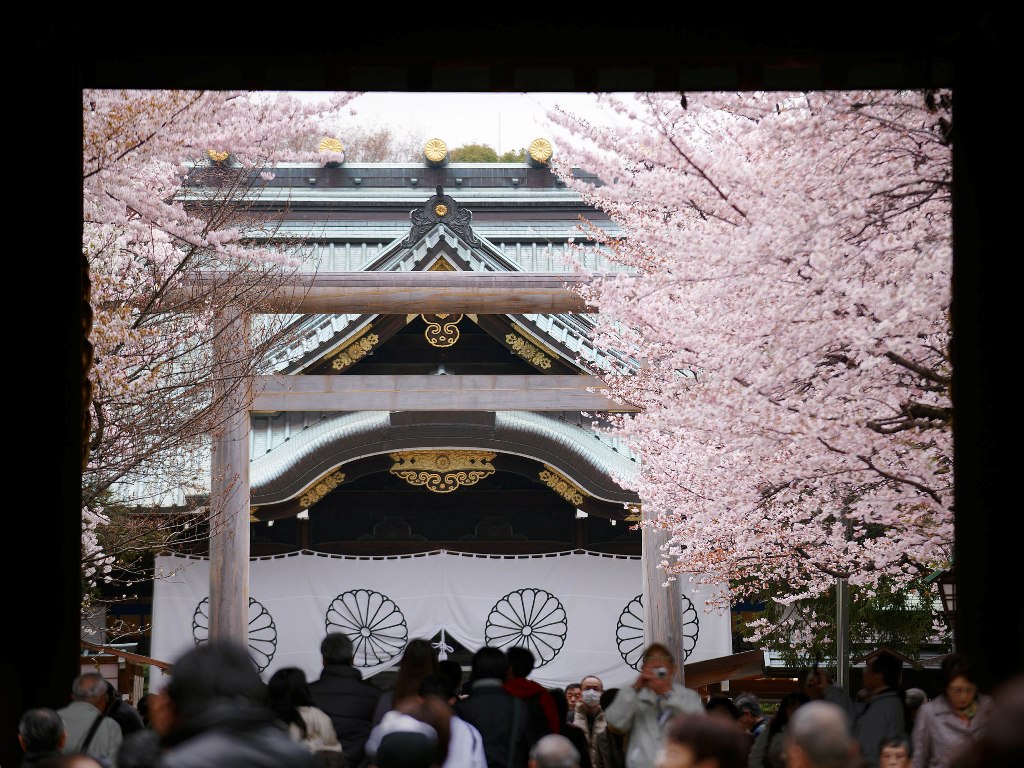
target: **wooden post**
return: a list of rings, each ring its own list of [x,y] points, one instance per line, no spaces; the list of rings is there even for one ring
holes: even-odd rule
[[[837,635],[836,648],[836,684],[840,686],[846,694],[850,695],[849,660],[849,636],[850,626],[849,589],[848,580],[844,578],[836,578],[836,631]]]
[[[676,672],[675,683],[684,684],[683,660],[684,654],[681,617],[681,593],[678,581],[673,581],[667,586],[663,586],[667,576],[658,566],[663,556],[659,547],[667,541],[668,535],[664,530],[642,525],[642,555],[644,623],[644,642],[646,647],[655,641],[664,645],[670,650],[675,660]]]
[[[209,638],[247,644],[249,591],[248,576],[250,545],[249,439],[252,392],[251,383],[244,378],[249,362],[249,319],[230,306],[215,322],[214,357],[214,396],[220,402],[218,419],[212,434],[212,452],[210,514],[210,599]]]

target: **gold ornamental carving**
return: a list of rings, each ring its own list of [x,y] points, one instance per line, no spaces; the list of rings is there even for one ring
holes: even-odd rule
[[[545,464],[545,468],[539,472],[539,477],[541,481],[571,504],[578,505],[583,502],[585,494],[580,488],[571,481],[549,466]]]
[[[322,152],[332,152],[343,153],[344,149],[342,143],[338,139],[331,137],[324,137],[319,144],[319,150]]]
[[[528,152],[531,159],[540,164],[547,163],[552,156],[553,152],[551,143],[547,139],[541,138],[537,138],[529,145]]]
[[[379,341],[379,335],[372,333],[366,333],[364,330],[364,334],[350,342],[333,355],[332,367],[336,370],[343,370],[367,355]],[[367,326],[366,332],[371,328]]]
[[[447,348],[453,346],[458,340],[460,336],[458,325],[462,318],[463,314],[445,314],[422,314],[422,318],[427,325],[424,335],[430,345],[437,348]]]
[[[457,271],[454,266],[443,257],[439,257],[426,271]]]
[[[435,206],[435,212],[437,216],[441,217],[445,216],[448,212],[448,208],[444,203],[440,203]]]
[[[624,519],[627,522],[635,523],[641,521],[642,517],[642,506],[638,504],[628,504],[626,507],[627,513]]]
[[[447,147],[444,141],[436,138],[427,141],[424,147],[424,155],[427,160],[431,162],[440,162],[444,160],[448,153]]]
[[[505,336],[505,341],[513,351],[528,362],[537,367],[543,369],[547,369],[551,367],[551,359],[543,351],[533,344],[520,336],[510,333]]]
[[[482,479],[491,475],[496,471],[491,461],[497,456],[494,452],[462,450],[426,450],[398,452],[389,454],[394,463],[389,471],[409,484],[415,486],[424,486],[433,493],[449,493],[461,487],[473,485]]]
[[[339,471],[334,471],[324,477],[300,497],[299,504],[304,508],[308,508],[315,504],[337,487],[345,481],[345,474]]]
[[[212,149],[208,149],[207,153],[211,160],[215,162],[222,162],[228,159],[229,153],[225,151],[219,151]]]

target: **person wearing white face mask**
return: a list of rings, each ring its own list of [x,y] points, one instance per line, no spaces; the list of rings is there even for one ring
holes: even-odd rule
[[[573,724],[582,730],[585,734],[592,762],[596,759],[597,735],[605,730],[607,726],[603,709],[600,705],[600,698],[604,690],[602,681],[597,676],[586,676],[581,681],[581,699],[575,710],[575,716]]]

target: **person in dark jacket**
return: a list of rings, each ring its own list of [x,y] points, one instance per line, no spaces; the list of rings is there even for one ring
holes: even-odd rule
[[[595,757],[593,761],[593,768],[625,768],[625,735],[612,726],[608,726],[595,736],[596,744]],[[606,709],[615,698],[619,688],[610,688],[602,693],[599,702],[602,710]]]
[[[546,688],[527,677],[535,667],[535,657],[529,649],[521,646],[511,646],[506,652],[509,665],[509,673],[504,684],[505,690],[525,702],[530,713],[530,725],[532,740],[536,741],[548,733],[559,733],[559,722],[554,702]]]
[[[292,739],[284,727],[264,704],[266,691],[257,669],[243,645],[225,641],[210,641],[188,651],[173,665],[171,679],[151,704],[151,723],[161,737],[160,768],[312,768],[312,753]]]
[[[47,708],[33,708],[25,711],[20,720],[18,728],[18,741],[24,753],[21,764],[25,768],[33,766],[46,757],[59,755],[65,743],[66,733],[64,722],[55,710]]]
[[[107,706],[104,714],[115,721],[120,727],[124,737],[141,730],[145,727],[141,714],[123,699],[113,684],[108,679],[107,684]]]
[[[363,680],[360,672],[353,667],[354,649],[352,641],[343,633],[334,632],[327,635],[320,645],[323,668],[319,679],[310,683],[309,688],[314,704],[330,716],[343,752],[352,768],[364,768],[369,764],[365,752],[365,744],[372,727],[375,711],[383,691],[376,686]]]
[[[528,728],[529,717],[526,705],[519,699],[508,693],[503,687],[508,671],[508,661],[504,652],[495,647],[483,647],[475,653],[472,660],[469,684],[469,695],[455,704],[455,711],[460,717],[476,727],[483,739],[488,768],[526,768],[530,749],[534,743],[530,739]]]
[[[552,697],[560,720],[560,726],[559,735],[566,737],[579,752],[579,762],[580,768],[592,768],[592,762],[589,747],[586,736],[582,729],[567,721],[568,711],[568,700],[564,691],[559,688],[548,689]]]
[[[871,657],[866,664],[863,675],[863,685],[867,692],[867,699],[863,702],[855,702],[848,697],[839,686],[833,684],[828,675],[821,668],[808,677],[805,690],[812,699],[825,699],[843,708],[846,713],[854,735],[860,746],[861,755],[871,768],[878,767],[882,743],[889,739],[907,734],[905,705],[899,687],[902,665],[901,660],[890,653],[882,652]]]

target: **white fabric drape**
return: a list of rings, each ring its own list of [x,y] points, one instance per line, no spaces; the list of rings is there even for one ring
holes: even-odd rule
[[[523,644],[534,652],[538,665],[530,677],[548,687],[577,682],[585,675],[599,675],[607,688],[627,684],[635,678],[637,625],[642,626],[642,572],[640,559],[581,552],[509,557],[440,552],[388,558],[346,557],[304,552],[250,561],[250,651],[266,680],[278,667],[300,666],[313,681],[321,671],[320,643],[327,631],[345,631],[356,642],[357,664],[365,678],[398,664],[406,640],[433,637],[441,630],[472,651],[484,645]],[[207,639],[209,582],[208,559],[165,555],[157,558],[153,604],[152,657],[172,662],[192,646]],[[687,582],[682,577],[684,633],[692,649],[686,663],[731,654],[730,615],[704,607],[712,589]]]

